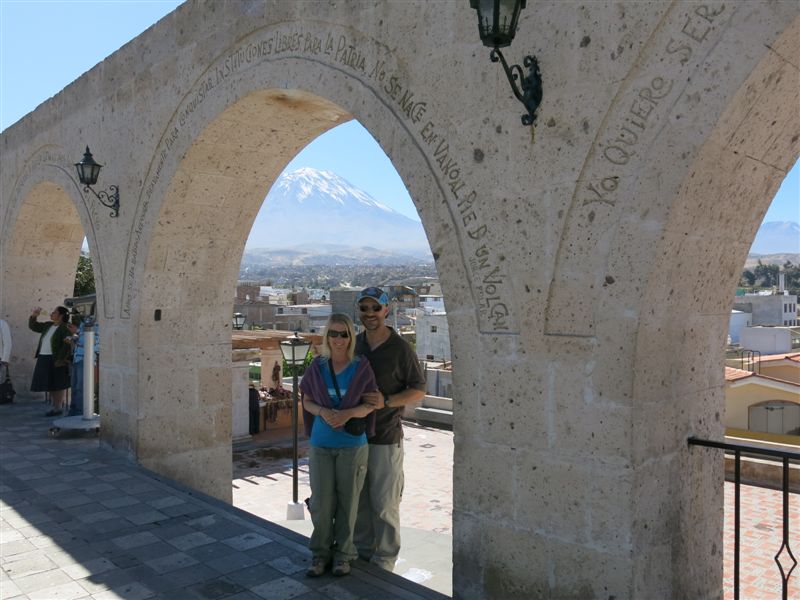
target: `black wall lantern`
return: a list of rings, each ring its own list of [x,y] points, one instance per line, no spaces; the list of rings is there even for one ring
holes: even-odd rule
[[[510,46],[516,32],[520,12],[526,5],[526,0],[470,0],[470,6],[476,10],[478,15],[480,37],[484,45],[491,48],[490,58],[492,62],[501,62],[515,96],[525,106],[527,113],[521,117],[522,125],[533,125],[536,119],[536,112],[542,100],[542,84],[538,62],[535,56],[528,55],[524,57],[523,64],[528,71],[527,77],[521,66],[517,65],[509,66],[499,48]]]
[[[96,185],[102,165],[98,164],[93,157],[87,145],[83,159],[75,165],[80,183],[85,186],[84,192],[91,191],[102,204],[112,210],[110,217],[118,217],[119,209],[119,191],[118,186],[114,185],[110,186],[108,190],[97,193],[91,186]]]

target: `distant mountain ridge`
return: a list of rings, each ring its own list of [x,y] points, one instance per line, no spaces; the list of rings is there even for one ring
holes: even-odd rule
[[[283,249],[275,248],[253,248],[245,250],[241,263],[243,268],[250,266],[267,265],[274,267],[287,266],[285,267],[353,265],[373,265],[392,266],[422,264],[433,264],[432,256],[422,256],[390,251],[367,246],[359,247],[330,244],[316,244],[312,246],[297,246]]]
[[[339,254],[338,260],[357,260],[357,264],[362,264],[360,256],[375,255],[396,255],[413,260],[432,260],[430,248],[421,223],[400,214],[333,173],[306,167],[281,176],[272,187],[255,221],[246,245],[245,257],[251,260],[257,256],[283,261],[296,260],[322,260],[322,256]],[[303,264],[328,264],[325,262],[306,262]],[[263,253],[260,249],[270,249],[272,253]]]
[[[800,253],[800,223],[789,221],[771,221],[762,223],[756,235],[750,250],[750,255],[787,254],[795,254]]]

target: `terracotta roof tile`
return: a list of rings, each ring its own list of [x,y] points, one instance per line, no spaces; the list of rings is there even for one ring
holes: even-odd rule
[[[735,381],[756,375],[749,371],[744,370],[726,366],[725,369],[725,381]]]
[[[764,375],[726,366],[725,369],[725,378],[726,382],[733,382],[742,380],[751,377],[766,382],[770,382],[783,384],[791,386],[800,387],[800,384],[795,382]]]
[[[787,353],[768,355],[763,355],[759,357],[755,357],[754,360],[757,362],[767,362],[783,360],[789,360],[800,364],[800,353]]]

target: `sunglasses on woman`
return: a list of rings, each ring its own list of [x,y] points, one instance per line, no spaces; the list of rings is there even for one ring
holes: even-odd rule
[[[380,312],[384,307],[380,305],[359,305],[359,310],[366,313],[371,311],[375,313]]]
[[[341,337],[342,339],[346,339],[350,336],[349,335],[348,331],[342,331],[330,330],[326,333],[329,337],[334,338]]]

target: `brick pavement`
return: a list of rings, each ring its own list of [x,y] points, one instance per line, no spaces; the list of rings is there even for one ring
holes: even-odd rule
[[[774,559],[782,543],[782,494],[778,491],[759,487],[743,485],[741,489],[740,596],[743,600],[777,599],[782,597],[781,575]],[[735,487],[733,483],[725,482],[724,558],[725,599],[733,599],[733,553],[735,535],[734,520],[734,501]],[[795,557],[800,561],[800,494],[790,493],[790,546]],[[789,580],[789,598],[800,599],[800,567],[797,567]],[[791,559],[786,560],[782,562],[785,569],[791,566]]]
[[[357,563],[349,577],[308,579],[303,575],[310,559],[305,539],[293,532],[150,473],[118,455],[101,448],[96,438],[68,433],[61,439],[48,437],[49,420],[41,416],[46,408],[40,403],[0,405],[0,596],[5,600],[146,600],[211,600],[221,598],[234,600],[283,599],[320,600],[420,600],[446,597],[409,581],[366,564]]]

